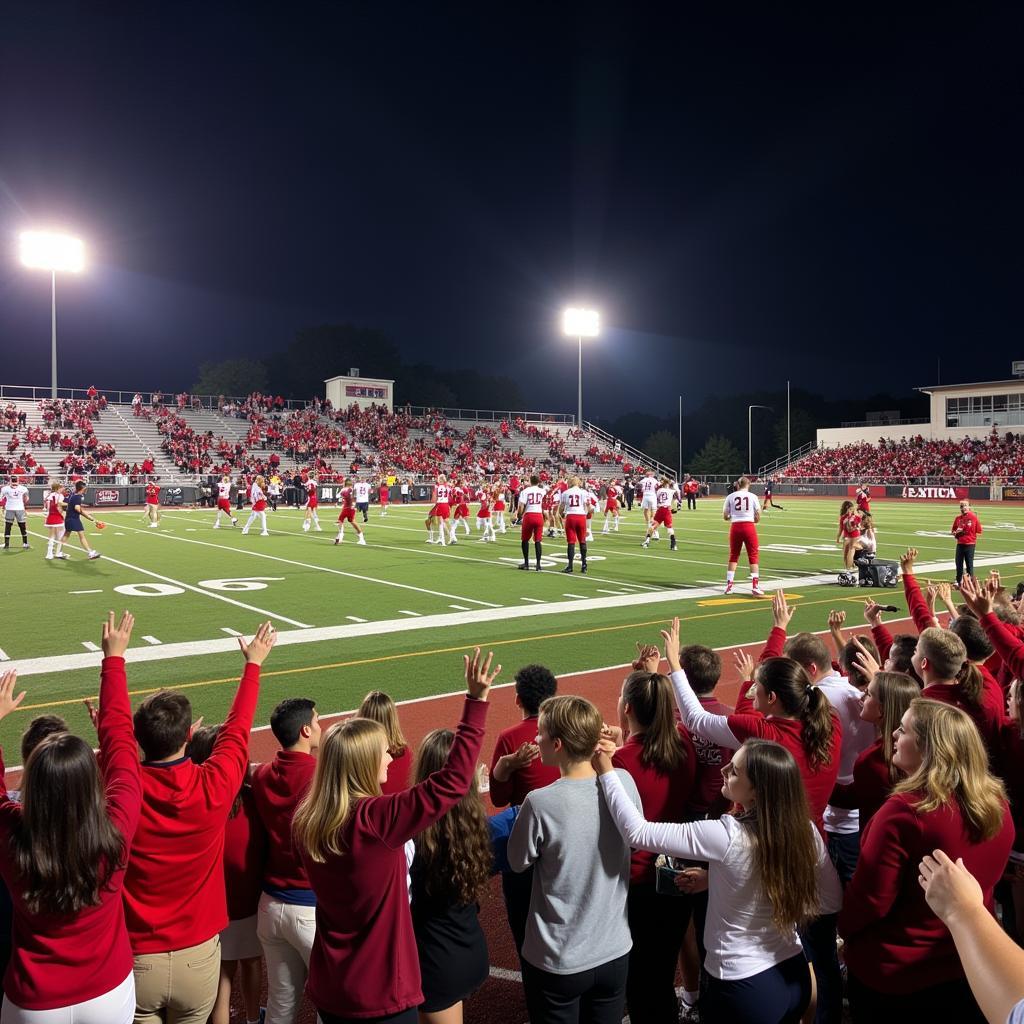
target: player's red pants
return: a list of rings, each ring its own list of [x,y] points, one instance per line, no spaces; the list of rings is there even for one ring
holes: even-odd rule
[[[617,499],[610,499],[606,501],[605,512],[606,514],[611,513],[617,511],[619,507]]]
[[[532,539],[536,542],[541,541],[543,535],[544,521],[544,517],[542,513],[536,512],[528,512],[523,515],[521,523],[521,540],[526,541]]]
[[[434,508],[434,514],[438,519],[448,520],[451,514],[450,505],[447,503],[437,503]]]
[[[588,521],[586,516],[578,515],[570,515],[565,517],[564,524],[567,543],[572,544],[578,543],[582,544],[586,542]]]
[[[751,522],[731,523],[729,537],[730,547],[729,562],[738,562],[743,547],[745,546],[749,561],[752,565],[759,563],[759,542],[755,524]]]
[[[656,524],[663,525],[667,528],[672,528],[673,522],[672,512],[670,508],[664,507],[660,507],[656,511],[652,521]]]
[[[341,509],[338,519],[338,524],[346,522],[355,523],[355,507],[345,507]]]
[[[231,504],[229,499],[225,498],[218,498],[217,503],[217,508],[229,515],[231,514]]]

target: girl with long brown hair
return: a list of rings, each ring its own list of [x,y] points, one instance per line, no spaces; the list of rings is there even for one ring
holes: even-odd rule
[[[708,987],[701,999],[701,1019],[707,1024],[778,1024],[798,1021],[808,1006],[811,994],[810,972],[796,932],[818,916],[837,911],[841,901],[839,881],[819,831],[811,824],[805,791],[797,763],[790,752],[775,742],[748,738],[723,768],[723,795],[743,811],[719,819],[684,823],[655,823],[647,821],[629,799],[606,753],[597,754],[595,761],[608,807],[622,834],[633,848],[709,862],[709,901],[704,940]]]
[[[385,1020],[393,1024],[415,1024],[423,996],[406,880],[405,843],[433,825],[461,801],[471,787],[483,738],[489,689],[500,668],[491,671],[492,654],[481,660],[479,648],[464,658],[467,696],[455,737],[443,767],[412,788],[389,796],[380,792],[391,760],[388,735],[379,723],[355,716],[335,725],[322,737],[313,783],[292,819],[295,842],[317,900],[317,931],[310,958],[307,991],[324,1024],[358,1020],[365,1024]]]
[[[871,675],[862,703],[860,718],[875,725],[879,738],[859,755],[854,765],[852,783],[837,785],[830,801],[833,805],[855,807],[859,810],[859,823],[862,834],[867,823],[888,798],[895,783],[904,777],[893,761],[894,751],[892,736],[911,702],[921,695],[920,687],[911,677],[903,673],[878,671]]]
[[[379,690],[368,692],[364,698],[357,713],[359,717],[377,722],[384,728],[388,741],[388,751],[391,758],[386,782],[382,783],[381,792],[386,795],[397,793],[408,788],[411,765],[411,755],[409,747],[402,731],[395,702],[389,695]]]
[[[1015,833],[1002,783],[989,773],[987,755],[975,725],[965,712],[946,703],[915,697],[894,733],[893,765],[905,775],[863,833],[859,863],[846,892],[838,929],[846,940],[844,955],[849,970],[849,996],[855,1022],[877,1023],[911,1018],[972,1022],[984,1020],[972,996],[950,933],[927,905],[917,879],[917,864],[935,849],[942,849],[953,859],[961,858],[980,884],[990,906],[994,887],[1003,875]]]
[[[465,796],[439,820],[425,829],[415,840],[416,855],[411,867],[411,907],[419,957],[424,999],[419,1009],[421,1024],[462,1024],[464,1000],[482,985],[489,975],[488,947],[479,922],[479,897],[492,872],[493,856],[486,813],[475,775]],[[413,776],[416,785],[444,767],[454,740],[454,733],[444,728],[427,733],[418,750]]]
[[[102,629],[103,652],[97,721],[99,758],[83,739],[66,732],[49,735],[32,752],[24,768],[19,805],[8,798],[0,761],[0,873],[11,894],[13,905],[12,956],[4,981],[4,1024],[29,1024],[46,1011],[57,1011],[77,1024],[131,1024],[135,1010],[133,963],[122,903],[124,874],[142,803],[141,773],[123,664],[134,621],[126,611],[116,625],[112,611]],[[17,708],[25,694],[15,695],[16,671],[0,677],[0,719]]]
[[[625,743],[611,757],[614,767],[628,771],[637,787],[644,816],[652,822],[682,822],[693,793],[698,759],[689,735],[675,720],[673,696],[668,678],[656,672],[634,671],[625,678],[618,702],[618,717]],[[630,1019],[638,1024],[652,1024],[669,1019],[676,1003],[675,980],[676,963],[691,915],[691,899],[681,895],[668,898],[656,891],[655,855],[646,851],[632,852],[627,908],[632,939],[626,988]]]

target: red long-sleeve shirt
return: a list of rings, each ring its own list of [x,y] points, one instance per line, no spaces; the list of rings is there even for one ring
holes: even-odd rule
[[[391,795],[402,791],[408,788],[412,761],[411,748],[407,746],[401,754],[394,757],[388,768],[387,780],[381,787],[383,795]]]
[[[267,855],[267,834],[260,819],[250,787],[244,787],[241,794],[239,812],[233,817],[228,817],[224,832],[224,870],[228,917],[232,921],[248,918],[257,913]]]
[[[1024,641],[1009,627],[999,620],[995,613],[990,612],[981,617],[981,623],[987,635],[995,647],[1004,664],[1015,678],[1024,675]]]
[[[904,591],[913,622],[919,633],[935,625],[934,617],[917,582],[913,573],[908,572],[903,574]]]
[[[121,894],[125,876],[124,866],[114,871],[100,895],[100,903],[72,915],[32,914],[24,903],[24,886],[13,861],[10,836],[21,820],[22,806],[8,799],[0,758],[0,875],[10,890],[13,904],[12,955],[4,980],[4,992],[10,1001],[26,1010],[39,1011],[67,1006],[100,996],[121,984],[132,971],[133,963]],[[139,762],[133,730],[123,657],[106,657],[102,662],[98,727],[100,764],[108,817],[124,841],[125,857],[129,857],[143,798]]]
[[[292,840],[292,822],[296,808],[308,791],[316,768],[316,759],[311,754],[290,750],[279,750],[272,762],[259,765],[252,773],[251,782],[254,799],[260,818],[268,836],[268,854],[263,879],[265,886],[275,889],[310,889],[310,883]]]
[[[537,735],[538,716],[530,716],[499,733],[490,764],[490,798],[493,805],[497,807],[521,805],[528,793],[557,781],[560,775],[557,767],[544,766],[539,757],[524,768],[510,774],[509,778],[504,781],[497,780],[494,775],[494,768],[499,758],[516,752],[524,742],[534,743]]]
[[[125,916],[135,955],[180,950],[207,941],[228,925],[223,865],[224,827],[248,766],[248,740],[259,692],[260,667],[247,663],[231,709],[221,729],[210,757],[198,766],[187,757],[167,764],[142,764],[143,807],[124,885]]]
[[[984,531],[975,513],[969,511],[958,516],[954,519],[951,531],[959,544],[968,545],[976,545],[978,535]]]
[[[722,794],[723,780],[721,770],[735,752],[698,736],[691,736],[696,754],[696,775],[689,805],[690,816],[700,819],[708,815],[717,816],[728,808],[729,802]],[[713,695],[697,696],[705,710],[715,715],[730,715],[734,709],[720,702]]]
[[[648,821],[665,822],[682,822],[686,820],[685,813],[693,792],[696,770],[696,754],[688,731],[680,725],[679,730],[686,754],[684,763],[673,772],[662,772],[653,766],[642,762],[643,743],[642,736],[630,737],[611,759],[615,767],[624,769],[631,775],[639,793],[643,815]],[[633,849],[631,856],[630,882],[654,884],[656,875],[655,866],[656,853]]]
[[[416,786],[395,795],[359,799],[342,828],[342,856],[331,855],[320,865],[301,852],[306,871],[317,897],[317,928],[310,958],[307,991],[316,1008],[339,1016],[360,1018],[393,1015],[423,1002],[418,955],[409,904],[404,843],[448,812],[468,792],[482,744],[488,703],[467,698],[446,765]]]
[[[999,747],[994,770],[1006,785],[1016,832],[1014,849],[1024,853],[1024,740],[1019,722],[1007,720],[1004,724],[999,735]]]
[[[845,891],[843,908],[839,918],[839,932],[846,940],[844,957],[851,973],[870,988],[884,993],[903,994],[965,976],[949,930],[929,909],[918,881],[918,866],[923,856],[941,848],[954,862],[959,856],[982,887],[986,904],[991,910],[993,888],[1003,874],[1013,842],[1013,823],[1007,805],[1001,830],[991,841],[973,842],[966,831],[959,806],[954,800],[929,813],[920,813],[913,804],[920,796],[901,794],[892,796],[877,812],[862,835],[860,855],[855,873]]]
[[[893,784],[883,753],[883,744],[892,744],[892,737],[878,738],[878,740],[859,754],[853,768],[853,783],[837,784],[829,802],[835,806],[858,809],[860,828],[862,832],[869,821],[890,796]]]

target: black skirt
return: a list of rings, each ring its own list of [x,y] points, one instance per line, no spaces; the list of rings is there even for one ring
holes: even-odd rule
[[[480,988],[489,975],[489,957],[485,938],[479,922],[479,904],[443,906],[428,898],[417,899],[417,887],[414,882],[412,912],[420,965],[424,1001],[419,1009],[423,1012],[437,1012],[464,1000]]]

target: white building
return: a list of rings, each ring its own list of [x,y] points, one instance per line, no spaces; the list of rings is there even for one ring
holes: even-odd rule
[[[350,369],[349,374],[338,376],[325,380],[326,397],[331,403],[334,409],[344,409],[356,403],[360,408],[367,408],[372,405],[385,406],[389,411],[393,411],[394,381],[360,376],[358,369]]]

